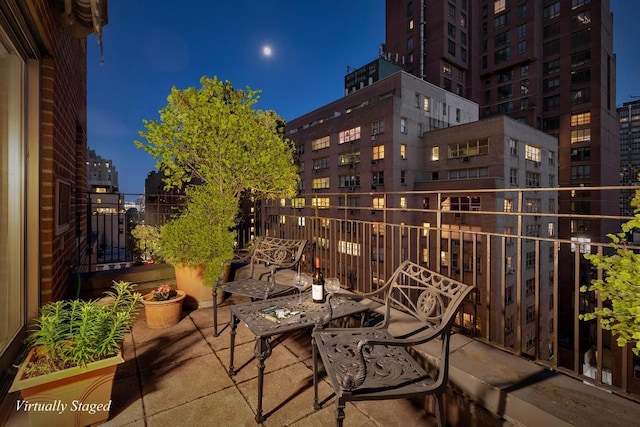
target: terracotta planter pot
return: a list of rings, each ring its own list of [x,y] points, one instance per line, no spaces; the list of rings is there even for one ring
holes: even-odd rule
[[[172,326],[178,323],[181,320],[182,306],[186,295],[184,291],[178,290],[177,293],[177,297],[166,301],[152,301],[153,295],[151,292],[143,297],[143,301],[147,326],[152,329],[160,329]]]
[[[176,284],[178,289],[184,291],[186,294],[184,306],[190,309],[204,308],[213,306],[213,287],[204,285],[203,278],[203,270],[202,266],[193,267],[191,266],[182,265],[174,267],[176,278]],[[217,294],[219,304],[222,302],[223,294]]]
[[[120,353],[113,357],[90,363],[85,367],[75,367],[31,378],[25,378],[25,368],[34,356],[35,349],[32,349],[20,367],[9,392],[21,391],[22,400],[18,401],[17,405],[29,405],[16,408],[20,411],[24,410],[28,411],[31,426],[84,426],[102,423],[108,419],[111,406],[111,395],[114,377],[118,364],[125,362]]]

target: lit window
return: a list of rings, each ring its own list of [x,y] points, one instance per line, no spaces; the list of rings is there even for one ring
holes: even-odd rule
[[[406,144],[401,144],[400,147],[400,155],[401,159],[406,159]]]
[[[434,161],[438,161],[440,156],[439,155],[439,147],[432,147],[431,154],[431,160]]]
[[[342,144],[348,142],[354,141],[360,139],[361,135],[361,129],[358,125],[358,127],[339,132],[339,143]]]
[[[377,145],[373,147],[372,148],[372,159],[375,160],[379,160],[384,159],[384,145]]]

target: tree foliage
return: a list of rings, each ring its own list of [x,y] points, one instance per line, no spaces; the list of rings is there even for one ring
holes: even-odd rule
[[[156,161],[156,167],[163,172],[166,188],[187,188],[187,203],[180,215],[161,228],[159,247],[161,256],[171,265],[204,265],[205,283],[211,284],[221,269],[221,261],[232,257],[233,239],[232,229],[236,224],[240,197],[245,194],[263,198],[291,197],[295,194],[298,180],[298,168],[295,161],[293,144],[283,136],[284,122],[275,112],[255,109],[260,93],[249,88],[235,89],[229,81],[205,77],[201,78],[199,88],[192,87],[182,90],[172,88],[165,107],[160,110],[160,120],[144,120],[145,131],[139,133],[147,142],[134,141],[135,145],[149,153]]]
[[[580,315],[580,319],[587,320],[599,318],[603,329],[611,331],[617,339],[618,346],[623,347],[630,341],[635,341],[634,354],[640,355],[640,254],[637,248],[632,248],[628,241],[628,236],[635,230],[640,231],[640,192],[636,192],[632,205],[635,209],[635,217],[621,226],[622,232],[607,235],[612,241],[610,245],[614,250],[612,255],[596,254],[586,254],[585,257],[597,268],[603,271],[604,279],[593,280],[590,286],[581,286],[581,292],[597,291],[604,304],[602,308],[597,308],[591,313]]]
[[[229,81],[222,81],[204,76],[200,79],[201,88],[192,87],[182,90],[172,88],[167,105],[160,112],[160,120],[144,120],[146,130],[139,133],[147,142],[134,141],[136,145],[151,154],[156,161],[156,167],[165,172],[165,183],[170,187],[181,187],[192,180],[215,186],[222,193],[229,193],[237,198],[247,189],[261,197],[285,197],[294,195],[298,178],[291,142],[283,137],[284,121],[275,112],[254,109],[259,98],[259,92],[248,87],[243,90],[235,89]]]

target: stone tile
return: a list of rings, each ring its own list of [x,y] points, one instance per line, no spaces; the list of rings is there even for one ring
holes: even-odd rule
[[[208,328],[213,326],[213,308],[204,308],[200,309],[191,311],[187,314],[198,328],[201,329]],[[228,308],[224,307],[219,307],[218,312],[218,320],[220,324],[222,322],[227,323],[229,319],[229,313]]]
[[[213,337],[213,327],[210,328],[204,329],[203,328],[202,333],[209,344],[215,351],[226,349],[230,348],[230,329],[226,328],[222,331],[218,337]],[[255,342],[255,336],[244,323],[239,323],[236,329],[236,346],[247,343],[251,343]]]
[[[156,414],[148,418],[147,427],[182,426],[239,426],[256,427],[255,415],[244,401],[243,397],[236,388],[232,387],[194,400],[173,408]]]
[[[379,425],[383,426],[390,425],[398,425],[411,426],[418,425],[426,427],[437,426],[437,421],[434,415],[427,412],[420,400],[398,399],[393,400],[369,401],[362,401],[354,402],[354,405],[362,412],[366,414]],[[345,418],[345,424],[349,424],[347,412],[347,418]],[[335,401],[331,402],[335,407]]]
[[[257,365],[257,360],[254,353],[255,344],[252,342],[244,344],[235,347],[234,356],[234,367],[237,372],[233,379],[237,384],[257,377],[258,370]],[[271,356],[265,360],[265,373],[272,372],[298,363],[299,361],[288,349],[281,344],[277,343],[273,347]],[[216,352],[220,358],[222,363],[227,370],[229,366],[230,348]]]
[[[136,345],[136,353],[139,371],[144,372],[159,366],[178,363],[201,356],[214,354],[199,331],[197,330],[190,333],[176,336],[160,336],[152,340],[143,342]]]
[[[102,426],[117,427],[127,425],[140,421],[144,426],[144,412],[142,404],[142,397],[140,393],[140,384],[137,375],[135,376],[129,376],[115,380],[112,391],[112,405],[109,420]]]
[[[196,326],[189,316],[183,311],[181,319],[179,323],[170,327],[161,329],[152,329],[148,328],[144,319],[144,314],[136,321],[132,333],[133,337],[133,341],[137,344],[156,339],[159,337],[182,335],[193,332],[197,330]]]
[[[300,361],[291,366],[266,374],[264,380],[263,413],[267,418],[264,423],[265,426],[281,426],[288,425],[311,415],[315,412],[313,405],[313,373]],[[254,412],[257,410],[258,386],[256,378],[237,385]],[[330,387],[324,381],[319,384],[319,396],[328,396],[331,392]]]
[[[332,400],[330,404],[325,404],[322,408],[307,416],[288,425],[292,427],[323,427],[335,425],[335,404]],[[353,405],[347,402],[345,409],[345,425],[351,427],[370,427],[375,426],[388,427],[376,423],[365,415]],[[401,423],[396,424],[395,423],[387,426],[401,426]],[[264,425],[269,425],[266,421]]]
[[[147,417],[193,401],[199,398],[228,388],[234,385],[221,363],[212,353],[203,356],[186,360],[182,362],[159,366],[153,370],[142,373],[142,389],[145,412]],[[237,405],[242,403],[237,401]]]
[[[306,361],[312,359],[311,333],[313,329],[304,329],[306,330],[297,331],[287,335],[282,344],[286,347],[302,361]],[[307,366],[311,366],[310,362]]]

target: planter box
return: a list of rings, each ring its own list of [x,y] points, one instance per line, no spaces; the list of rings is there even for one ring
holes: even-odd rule
[[[203,270],[202,266],[194,267],[183,265],[174,267],[175,271],[177,289],[185,291],[186,295],[184,302],[185,307],[191,309],[207,308],[213,306],[213,287],[204,285],[203,278]],[[223,299],[223,293],[216,295],[220,304]],[[228,274],[228,269],[225,273]]]
[[[153,293],[150,293],[144,296],[143,304],[144,304],[147,327],[154,329],[160,329],[169,327],[175,325],[180,321],[181,317],[183,301],[186,295],[184,291],[178,290],[177,293],[177,297],[166,301],[152,301]]]
[[[109,417],[109,411],[111,407],[111,393],[117,365],[124,362],[121,353],[113,357],[90,363],[85,367],[75,367],[31,378],[25,378],[25,368],[34,355],[35,349],[32,349],[20,367],[9,392],[20,391],[23,400],[18,400],[16,407],[17,411],[28,411],[31,426],[85,426],[105,422]]]

